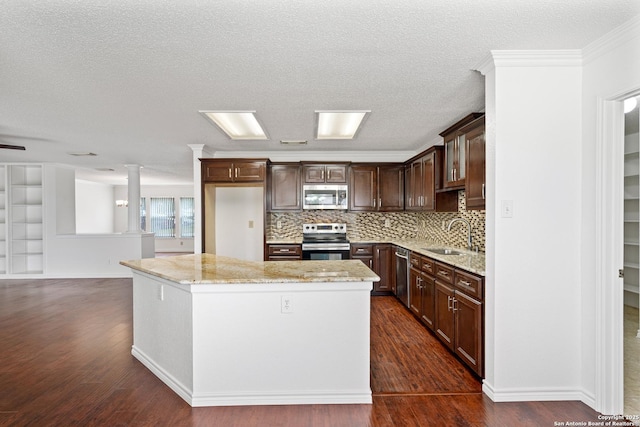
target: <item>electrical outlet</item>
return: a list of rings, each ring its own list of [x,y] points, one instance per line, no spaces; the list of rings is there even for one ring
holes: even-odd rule
[[[446,229],[446,221],[444,220],[443,219],[441,227],[443,231],[444,230]]]
[[[502,200],[501,208],[502,212],[502,218],[512,218],[513,216],[513,200]]]
[[[292,297],[290,296],[282,296],[281,299],[281,313],[284,314],[289,314],[293,313]]]
[[[277,229],[281,229],[282,227],[282,221],[278,220],[276,223],[276,227]]]
[[[385,219],[384,225],[385,227],[389,227],[391,226],[391,222],[390,219]]]
[[[253,220],[249,220],[248,223],[248,228],[252,229],[253,227],[254,229],[254,222]]]

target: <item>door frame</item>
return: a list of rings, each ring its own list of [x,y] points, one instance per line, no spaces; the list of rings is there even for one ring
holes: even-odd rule
[[[623,305],[623,281],[618,274],[618,270],[623,268],[623,252],[624,180],[622,172],[624,167],[624,124],[623,99],[640,94],[638,89],[597,99],[596,148],[596,219],[595,261],[596,276],[595,298],[596,302],[595,311],[596,334],[595,339],[595,404],[597,410],[605,414],[622,414],[624,406],[624,358],[623,313],[620,309]]]

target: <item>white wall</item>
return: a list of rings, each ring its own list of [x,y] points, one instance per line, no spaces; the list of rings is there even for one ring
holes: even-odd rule
[[[180,197],[194,197],[194,186],[173,186],[161,185],[159,186],[142,186],[140,191],[141,197],[149,198],[152,197],[174,197],[177,204]],[[185,252],[192,253],[194,250],[194,238],[155,238],[155,250],[158,252]],[[127,230],[128,213],[128,208],[115,208],[115,200],[128,200],[127,186],[115,186],[112,202],[115,212],[114,228],[115,232],[124,232]],[[147,207],[149,206],[150,201],[147,199]],[[196,228],[196,233],[202,229]],[[176,223],[180,220],[176,217]]]
[[[110,185],[80,180],[75,180],[75,191],[76,233],[114,233],[114,187]]]
[[[487,92],[493,91],[487,104],[487,172],[490,191],[487,202],[487,290],[489,318],[487,324],[487,367],[484,389],[495,401],[580,399],[580,373],[575,350],[580,348],[580,217],[581,71],[579,54],[568,52],[566,56],[551,52],[493,52],[495,69],[487,74]],[[513,218],[502,217],[502,204],[509,201],[513,203]]]

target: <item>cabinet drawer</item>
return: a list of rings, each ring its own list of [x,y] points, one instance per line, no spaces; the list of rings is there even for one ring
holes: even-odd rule
[[[454,275],[454,269],[447,265],[439,262],[435,262],[435,276],[442,281],[453,285]]]
[[[483,299],[483,279],[480,277],[458,270],[455,270],[455,285],[456,289],[461,291],[468,295],[481,300]]]
[[[422,258],[422,261],[421,270],[426,273],[432,276],[436,274],[435,261],[431,259],[427,258]]]
[[[302,255],[301,246],[299,245],[291,245],[285,244],[279,245],[268,245],[268,252],[269,256],[285,256],[298,257]]]
[[[372,256],[373,254],[373,245],[371,244],[351,244],[351,255],[352,257],[357,256]]]
[[[411,266],[417,269],[420,269],[421,267],[421,258],[419,255],[412,253],[410,255],[410,262]]]

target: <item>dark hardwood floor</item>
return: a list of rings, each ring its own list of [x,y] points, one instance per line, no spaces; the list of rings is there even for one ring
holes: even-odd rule
[[[0,426],[350,426],[554,426],[554,422],[579,421],[597,421],[598,414],[580,402],[550,402],[494,403],[481,393],[481,383],[466,369],[392,297],[372,297],[371,381],[374,405],[313,405],[192,408],[131,356],[132,332],[131,280],[125,279],[73,280],[5,280],[0,282]]]

